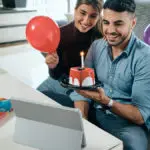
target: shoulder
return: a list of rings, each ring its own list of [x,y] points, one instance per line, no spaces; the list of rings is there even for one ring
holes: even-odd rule
[[[106,45],[108,45],[106,41],[103,39],[97,39],[99,40],[95,40],[92,44],[88,52],[88,56],[93,58],[95,62],[98,61],[98,60],[101,56],[106,54],[107,50],[106,50],[108,46]]]
[[[74,26],[74,22],[70,22],[72,23],[69,23],[65,25],[60,27],[60,31],[61,33],[68,32],[72,30],[73,30]]]
[[[102,51],[103,50],[108,46],[107,41],[102,38],[100,39],[98,39],[93,42],[91,46],[91,49],[93,49],[93,51],[97,52],[95,53]]]
[[[134,62],[133,64],[135,65],[134,68],[135,69],[138,71],[143,72],[143,71],[146,72],[150,72],[150,66],[149,68],[150,64],[150,46],[145,43],[139,39],[137,38],[136,42],[135,45],[136,43],[135,51],[132,58],[132,62]]]
[[[137,38],[136,43],[136,54],[138,57],[150,59],[150,46],[141,40]]]
[[[65,25],[60,27],[60,38],[59,49],[61,46],[61,49],[64,45],[68,44],[69,41],[72,40],[72,36],[71,38],[70,33],[72,33],[73,32],[74,24],[72,21],[71,23],[69,23]]]

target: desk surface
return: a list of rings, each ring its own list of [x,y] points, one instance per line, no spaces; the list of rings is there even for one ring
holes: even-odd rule
[[[0,84],[1,82],[0,91],[0,97],[10,98],[11,97],[24,97],[27,99],[31,99],[45,103],[50,103],[55,105],[59,105],[58,104],[46,96],[44,95],[20,81],[16,78],[6,73],[1,73],[0,76]],[[108,133],[104,131],[87,121],[83,119],[83,122],[87,144],[87,146],[83,149],[86,150],[98,150],[96,149],[103,150],[113,149],[116,150],[122,150],[122,141],[121,141]],[[16,118],[12,115],[6,122],[2,123],[3,125],[0,124],[0,142],[1,148],[5,149],[6,150],[38,150],[33,148],[14,143],[12,138],[14,131],[15,122]]]

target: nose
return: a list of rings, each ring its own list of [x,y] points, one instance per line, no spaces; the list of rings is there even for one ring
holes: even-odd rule
[[[107,32],[110,33],[115,33],[116,30],[114,25],[110,24],[107,28]]]
[[[87,14],[86,16],[84,16],[83,20],[83,24],[87,26],[91,25],[91,20]]]

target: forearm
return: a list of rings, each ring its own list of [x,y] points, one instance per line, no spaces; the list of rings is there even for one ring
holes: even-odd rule
[[[83,118],[87,119],[88,118],[89,104],[87,101],[81,101],[83,100],[79,101],[75,101],[74,103],[74,107],[77,108],[81,111],[82,115]]]
[[[59,74],[58,71],[57,71],[54,69],[49,69],[49,74],[53,79],[57,80],[59,78]]]
[[[131,104],[123,104],[114,100],[113,99],[113,104],[111,110],[113,112],[119,116],[120,116],[136,124],[140,125],[144,124],[144,121],[142,116],[138,108],[135,106]],[[98,88],[99,94],[98,98],[97,96],[96,99],[96,100],[100,102],[100,103],[104,105],[108,105],[108,104],[110,100],[110,98],[109,97],[105,95],[104,90],[105,89],[100,88],[99,90]]]
[[[58,80],[61,76],[63,73],[62,68],[59,64],[55,67],[57,68],[51,69],[49,67],[49,75],[54,79]]]
[[[142,116],[138,108],[135,106],[128,104],[122,104],[118,102],[114,101],[113,103],[112,110],[111,108],[112,112],[113,112],[118,115],[128,120],[129,120],[134,123],[140,125],[144,124],[144,121]]]
[[[144,121],[142,116],[139,110],[136,106],[128,104],[124,104],[117,102],[114,100],[113,99],[113,104],[111,108],[111,111],[119,116],[120,116],[136,124],[140,124],[138,125],[144,124]],[[110,98],[109,97],[105,95],[104,90],[105,89],[100,88],[96,89],[98,90],[97,92],[95,91],[96,92],[90,91],[86,91],[80,90],[78,93],[82,94],[81,95],[91,99],[103,105],[107,106],[110,100]]]

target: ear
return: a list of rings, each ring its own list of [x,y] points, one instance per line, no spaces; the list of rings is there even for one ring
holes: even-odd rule
[[[132,29],[136,26],[137,18],[135,16],[132,21]]]

